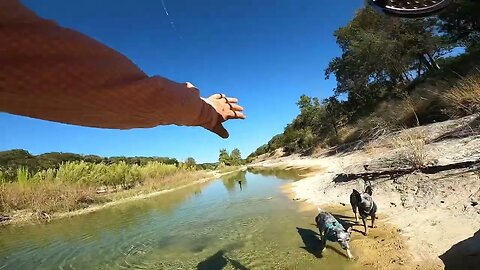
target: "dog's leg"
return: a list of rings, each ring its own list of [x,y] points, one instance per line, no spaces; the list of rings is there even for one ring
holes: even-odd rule
[[[353,259],[354,258],[350,250],[351,249],[348,249],[346,250],[347,256],[349,259]]]
[[[323,253],[324,248],[325,250],[326,244],[326,231],[321,231],[321,248],[320,253]]]
[[[371,227],[374,228],[375,228],[374,224],[376,217],[376,216],[374,213],[371,217],[371,225],[372,223]]]
[[[354,212],[355,217],[355,221],[358,225],[359,221],[357,213],[357,208],[356,206]]]
[[[364,235],[367,236],[368,234],[368,232],[366,222],[366,217],[364,218],[363,216],[362,218],[364,229]]]

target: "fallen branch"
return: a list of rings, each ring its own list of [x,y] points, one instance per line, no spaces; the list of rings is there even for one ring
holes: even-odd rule
[[[3,215],[5,214],[0,213],[0,223],[2,222],[9,221],[11,218],[7,215]]]
[[[438,165],[428,166],[421,168],[398,168],[390,170],[376,171],[360,173],[350,174],[337,174],[333,180],[333,182],[337,183],[346,182],[361,178],[366,181],[370,181],[379,178],[387,178],[394,179],[404,175],[412,173],[416,171],[427,174],[432,174],[437,173],[443,171],[455,169],[467,168],[480,163],[480,159],[473,161],[467,161],[444,165]]]

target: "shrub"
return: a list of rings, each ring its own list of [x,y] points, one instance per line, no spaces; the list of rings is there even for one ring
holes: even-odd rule
[[[176,166],[172,165],[168,165],[163,163],[157,162],[149,162],[144,166],[140,167],[140,174],[143,179],[158,179],[173,174],[179,170]]]
[[[426,150],[426,135],[421,132],[406,132],[392,139],[391,146],[397,149],[398,157],[398,161],[400,166],[408,166],[414,168],[422,168],[428,165],[434,161],[430,159]]]

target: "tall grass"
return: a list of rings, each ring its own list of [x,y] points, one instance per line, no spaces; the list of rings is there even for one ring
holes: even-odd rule
[[[17,182],[21,185],[27,185],[29,180],[30,176],[28,169],[24,167],[19,167],[17,170]]]
[[[108,165],[103,163],[97,164],[81,161],[63,163],[56,169],[52,168],[31,174],[27,168],[18,168],[16,179],[10,179],[0,170],[0,212],[7,212],[24,209],[30,210],[34,212],[45,211],[49,213],[59,211],[68,211],[84,207],[89,204],[101,201],[106,196],[98,194],[98,190],[107,190],[130,189],[136,186],[142,186],[141,190],[151,191],[171,188],[182,185],[207,175],[205,172],[195,172],[186,170],[158,162],[150,162],[143,166],[137,165],[130,165],[124,162],[120,162]]]
[[[445,99],[455,111],[458,114],[462,116],[472,114],[480,111],[480,73],[466,78],[462,80],[445,95],[444,96]]]
[[[393,138],[391,142],[391,147],[397,149],[397,161],[399,166],[406,166],[411,167],[417,169],[425,167],[430,164],[434,162],[429,156],[426,147],[427,142],[426,139],[426,134],[419,132],[406,132]]]

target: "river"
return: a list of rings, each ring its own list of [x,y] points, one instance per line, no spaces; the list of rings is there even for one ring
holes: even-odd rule
[[[291,200],[281,190],[282,186],[297,179],[293,173],[252,171],[233,174],[219,179],[170,192],[155,197],[123,204],[80,216],[55,220],[47,224],[18,226],[7,226],[0,229],[0,269],[207,269],[211,270],[222,269],[347,269],[354,264],[345,258],[337,243],[330,243],[322,258],[319,252],[320,242],[316,235],[317,231],[313,223],[315,213],[298,211],[299,203]]]

